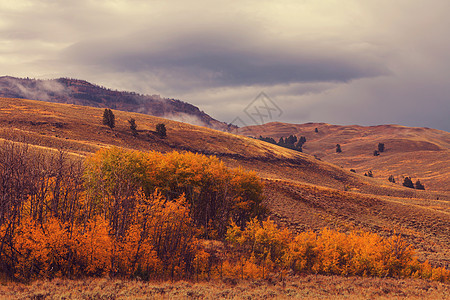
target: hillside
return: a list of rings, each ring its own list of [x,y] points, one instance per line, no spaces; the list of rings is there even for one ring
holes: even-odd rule
[[[418,249],[420,260],[427,259],[435,265],[450,267],[450,193],[444,189],[436,192],[412,190],[389,182],[384,178],[379,179],[364,177],[358,169],[356,174],[326,161],[327,155],[332,156],[336,141],[329,140],[330,150],[323,151],[320,161],[310,154],[313,138],[306,134],[305,154],[251,138],[137,113],[126,112],[115,110],[116,128],[112,130],[101,124],[103,109],[82,106],[6,98],[0,98],[0,138],[34,145],[48,150],[62,148],[75,155],[86,156],[103,147],[118,146],[132,149],[161,151],[184,150],[218,156],[229,166],[240,166],[258,173],[265,183],[266,205],[270,208],[272,218],[282,225],[298,231],[315,230],[325,227],[336,228],[341,230],[360,229],[368,230],[387,236],[395,232],[400,234]],[[440,149],[445,149],[447,141],[443,138],[438,142],[440,131],[432,131],[436,134],[428,140]],[[157,123],[165,123],[167,130],[167,138],[161,139],[154,132]],[[138,126],[138,136],[133,138],[127,120],[134,118]],[[390,141],[383,139],[386,145],[386,157],[390,152],[402,154],[393,148],[395,138]],[[323,124],[318,128],[325,140],[328,130],[332,133],[333,126]],[[350,152],[350,144],[340,140],[344,152]],[[445,150],[419,150],[407,152],[412,156],[422,152]],[[349,139],[353,136],[349,130],[346,134]],[[368,149],[376,147],[378,139]],[[311,134],[314,134],[314,125],[311,125]]]
[[[303,152],[317,157],[323,160],[342,167],[348,170],[353,169],[360,175],[372,170],[375,178],[387,180],[390,175],[394,176],[398,184],[402,183],[405,176],[412,177],[413,181],[420,179],[427,189],[431,190],[450,191],[450,133],[428,128],[414,128],[395,125],[385,125],[365,127],[361,126],[339,126],[320,123],[296,124],[288,124],[275,122],[259,126],[250,126],[238,129],[242,135],[257,137],[261,136],[274,137],[277,141],[281,137],[286,137],[290,135],[305,136],[307,141],[303,146]],[[385,143],[385,151],[374,157],[374,150],[378,149],[378,143]],[[342,153],[336,153],[336,144],[341,144]],[[317,127],[318,132],[314,132]]]
[[[135,112],[157,116],[225,131],[229,129],[227,124],[214,119],[195,106],[179,100],[163,98],[158,95],[143,95],[132,92],[117,91],[98,86],[83,80],[64,78],[49,80],[41,80],[17,78],[6,76],[0,77],[0,97],[19,98],[53,102],[60,103],[81,105],[85,106],[115,109],[125,111]]]

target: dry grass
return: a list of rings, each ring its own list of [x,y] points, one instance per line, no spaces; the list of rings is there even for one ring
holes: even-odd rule
[[[281,282],[278,278],[270,280],[240,281],[236,282],[230,281],[203,282],[197,283],[184,281],[172,283],[147,282],[112,279],[66,280],[58,279],[32,282],[30,285],[11,283],[0,286],[0,298],[5,299],[265,299],[269,298],[284,299],[301,298],[316,299],[330,298],[337,299],[400,299],[404,298],[413,299],[445,299],[450,297],[450,286],[439,283],[422,280],[403,279],[399,280],[391,279],[369,278],[309,275],[305,276],[288,277],[285,281]]]
[[[358,126],[340,126],[312,123],[302,124],[269,123],[259,126],[250,126],[240,129],[241,134],[257,137],[261,135],[273,137],[277,139],[282,136],[286,137],[292,134],[306,137],[307,141],[304,145],[304,152],[319,157],[324,160],[343,167],[348,170],[353,168],[358,174],[363,174],[369,170],[373,170],[374,176],[387,181],[389,175],[394,175],[398,181],[402,181],[402,176],[411,176],[415,179],[420,179],[427,189],[449,191],[450,171],[450,133],[428,128],[415,128],[392,125],[386,125],[366,127]],[[380,142],[385,144],[385,151],[380,156],[374,157],[373,152]],[[338,142],[342,146],[343,152],[336,155],[335,146]],[[318,128],[318,133],[314,132],[315,128]]]

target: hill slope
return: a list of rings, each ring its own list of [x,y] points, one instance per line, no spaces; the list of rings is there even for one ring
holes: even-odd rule
[[[124,111],[137,112],[167,118],[224,131],[229,129],[227,124],[216,120],[194,106],[188,103],[179,100],[162,98],[158,95],[141,95],[136,93],[110,90],[90,83],[86,81],[74,79],[62,78],[51,80],[45,80],[23,79],[6,76],[0,78],[0,97],[19,98],[87,106],[94,107],[110,108]]]
[[[345,231],[353,228],[369,230],[384,235],[390,235],[395,231],[403,236],[419,250],[420,259],[428,259],[435,265],[450,266],[450,193],[444,192],[417,191],[393,184],[384,179],[369,178],[315,158],[310,155],[287,149],[251,138],[137,113],[114,111],[116,118],[116,126],[113,130],[101,125],[103,110],[99,108],[43,102],[22,99],[0,98],[0,139],[22,142],[47,149],[65,148],[71,153],[78,155],[87,155],[103,147],[118,146],[132,149],[161,151],[184,150],[219,156],[230,167],[240,166],[258,173],[265,183],[266,204],[271,210],[271,215],[278,223],[298,231],[309,230],[317,230],[324,227],[336,228]],[[167,128],[167,139],[160,139],[154,132],[157,123],[165,123]],[[134,138],[126,121],[134,117],[138,126],[138,136]]]
[[[354,169],[357,173],[362,174],[372,169],[375,178],[387,180],[390,175],[394,176],[398,184],[402,184],[404,176],[411,176],[414,181],[418,179],[425,184],[426,189],[446,191],[450,191],[450,133],[428,128],[414,128],[395,125],[385,125],[365,127],[361,126],[339,126],[320,123],[298,124],[290,124],[274,122],[259,126],[250,126],[238,129],[241,134],[254,137],[265,136],[272,137],[277,140],[281,137],[286,137],[290,135],[305,136],[307,141],[303,147],[303,152],[348,169]],[[385,143],[385,151],[374,157],[374,151],[378,149],[378,143]],[[336,144],[341,144],[342,153],[336,153]],[[318,132],[314,132],[317,127]]]

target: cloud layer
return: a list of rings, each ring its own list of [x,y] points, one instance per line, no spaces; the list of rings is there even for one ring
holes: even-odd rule
[[[450,73],[450,56],[449,25],[450,2],[443,0],[422,1],[418,0],[398,1],[376,0],[362,1],[242,1],[238,2],[182,1],[49,1],[15,1],[5,0],[0,3],[0,64],[3,75],[45,78],[64,76],[82,78],[111,88],[124,89],[182,99],[196,105],[214,117],[229,122],[238,117],[245,117],[243,111],[262,90],[284,111],[276,120],[299,123],[314,121],[331,123],[372,125],[384,123],[394,123],[411,126],[426,126],[450,131],[450,90],[448,80]]]

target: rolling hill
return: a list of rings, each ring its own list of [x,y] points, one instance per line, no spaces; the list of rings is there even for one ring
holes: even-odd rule
[[[278,141],[279,137],[286,137],[290,135],[305,136],[307,141],[303,146],[303,152],[342,167],[348,170],[353,169],[359,174],[364,174],[372,169],[374,177],[387,180],[389,176],[393,175],[397,183],[401,184],[405,176],[412,177],[413,181],[418,179],[425,184],[426,189],[450,192],[450,133],[428,128],[414,128],[395,125],[385,125],[365,127],[361,126],[339,126],[321,123],[295,124],[278,123],[274,122],[259,126],[250,126],[238,129],[240,133],[247,136],[257,137],[261,136],[274,138]],[[374,157],[374,151],[378,149],[378,143],[384,143],[385,151]],[[336,144],[341,144],[342,153],[336,153]]]
[[[445,133],[431,130],[432,134],[427,135],[428,142],[425,146],[419,130],[389,126],[384,127],[392,131],[390,140],[385,132],[379,140],[369,136],[373,133],[363,128],[349,128],[334,140],[329,137],[340,128],[324,124],[309,124],[310,133],[306,134],[306,126],[302,129],[307,139],[304,153],[284,148],[252,138],[138,113],[115,110],[116,128],[112,130],[101,124],[103,109],[83,106],[10,98],[0,98],[0,139],[24,143],[50,151],[61,148],[74,155],[86,156],[103,147],[116,146],[144,151],[153,150],[164,152],[173,151],[188,151],[218,156],[230,167],[240,166],[256,172],[265,183],[265,203],[271,211],[271,217],[280,224],[297,231],[316,230],[326,227],[334,228],[345,231],[353,229],[365,229],[386,236],[396,233],[400,234],[417,248],[420,260],[427,259],[436,266],[450,267],[450,192],[444,188],[422,191],[415,190],[391,183],[383,176],[378,176],[376,169],[372,167],[377,178],[371,178],[361,175],[366,165],[350,166],[357,169],[357,173],[349,172],[348,167],[342,168],[339,159],[336,165],[329,162],[334,150],[335,143],[341,143],[344,155],[361,150],[363,159],[378,159],[389,156],[412,157],[430,152],[445,153],[446,142]],[[400,151],[397,131],[404,132],[409,145],[414,144],[411,135],[415,134],[416,148],[407,148],[411,151]],[[162,139],[155,134],[155,128],[157,123],[165,123],[167,130],[167,138]],[[386,152],[379,157],[370,156],[379,141],[386,143]],[[138,136],[134,138],[127,121],[134,117],[138,126]],[[359,140],[373,141],[361,149],[365,143],[351,145],[359,134]],[[316,126],[322,139],[317,138],[317,148],[313,148]],[[430,158],[423,166],[425,173],[432,162]],[[297,134],[287,130],[276,134]],[[399,171],[406,162],[400,161],[398,167]],[[438,177],[440,170],[430,169]],[[431,183],[423,177],[427,188]]]
[[[19,78],[4,76],[0,78],[0,97],[21,98],[53,102],[114,109],[158,116],[224,131],[230,130],[229,126],[225,123],[215,120],[197,107],[188,103],[174,99],[163,98],[158,95],[143,95],[132,92],[117,91],[98,86],[83,80],[64,78],[49,80],[38,80],[26,78]]]

